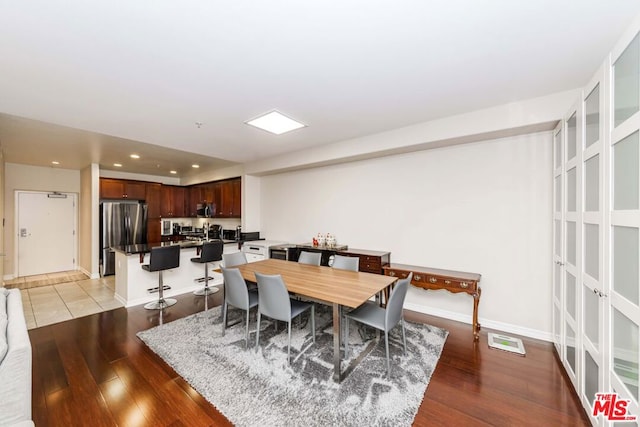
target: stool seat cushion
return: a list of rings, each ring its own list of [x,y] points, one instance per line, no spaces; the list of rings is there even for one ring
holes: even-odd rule
[[[202,257],[198,257],[194,258],[191,258],[191,261],[197,263],[204,263],[206,262],[202,260]]]

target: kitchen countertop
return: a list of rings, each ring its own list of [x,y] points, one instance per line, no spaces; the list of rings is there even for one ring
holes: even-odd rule
[[[127,255],[138,254],[150,253],[152,248],[156,247],[177,245],[181,247],[181,249],[198,248],[202,247],[204,241],[184,240],[183,241],[173,242],[169,242],[142,244],[129,245],[121,246],[116,246],[112,247],[113,250],[119,252],[123,253]]]

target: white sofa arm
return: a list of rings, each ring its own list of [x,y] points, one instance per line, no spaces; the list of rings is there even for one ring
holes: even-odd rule
[[[9,426],[31,421],[32,387],[32,350],[26,325],[20,292],[18,289],[11,289],[7,296],[7,333],[8,351],[0,365],[0,426]]]

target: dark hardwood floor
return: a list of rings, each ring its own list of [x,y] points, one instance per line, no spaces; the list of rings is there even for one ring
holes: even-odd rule
[[[122,308],[31,330],[30,334],[33,351],[33,418],[36,426],[191,426],[230,425],[229,421],[194,390],[135,336],[137,332],[157,325],[160,320],[159,313],[136,307],[128,309]],[[559,364],[551,344],[529,339],[523,339],[528,354],[524,357],[488,348],[484,330],[479,343],[474,344],[470,325],[408,312],[405,318],[442,327],[450,332],[441,357],[414,422],[415,426],[533,425],[559,426],[590,425],[569,382]],[[191,295],[177,297],[178,303],[164,312],[163,321],[169,322],[204,309],[205,299]],[[220,292],[207,298],[209,307],[220,303]]]

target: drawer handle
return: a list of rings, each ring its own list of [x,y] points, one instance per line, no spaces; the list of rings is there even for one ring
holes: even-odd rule
[[[445,284],[448,284],[446,285],[451,284],[451,281],[449,280],[445,280]]]
[[[422,277],[419,275],[415,275],[414,278],[414,280],[418,281],[422,280]]]
[[[460,285],[460,287],[465,288],[465,289],[468,288],[469,284],[465,282],[461,282]]]
[[[395,277],[396,275],[395,271],[390,271],[389,274],[389,276]]]
[[[430,283],[435,283],[437,282],[437,278],[433,277],[430,277],[429,280]]]

